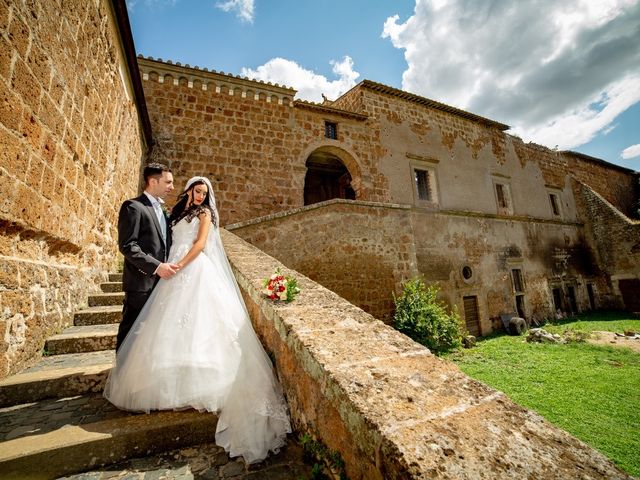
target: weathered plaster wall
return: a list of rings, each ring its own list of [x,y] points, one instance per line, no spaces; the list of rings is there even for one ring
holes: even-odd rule
[[[338,450],[345,461],[348,477],[355,480],[439,478],[446,479],[477,478],[480,472],[493,479],[532,478],[558,479],[573,478],[631,478],[614,466],[601,454],[547,422],[540,416],[516,405],[502,394],[464,375],[454,364],[435,357],[428,350],[309,279],[293,271],[285,270],[299,279],[302,292],[291,304],[274,304],[262,296],[262,282],[280,263],[229,232],[222,231],[225,248],[244,296],[254,327],[265,347],[272,354],[289,405],[293,423],[299,431],[308,432],[332,450]]]
[[[524,280],[524,299],[527,318],[553,318],[554,311],[550,285],[570,283],[576,287],[576,298],[580,310],[590,309],[585,280],[599,278],[591,267],[593,261],[589,246],[584,243],[582,228],[579,224],[565,222],[535,221],[526,218],[512,219],[494,216],[467,214],[447,214],[418,210],[412,210],[412,228],[414,235],[418,271],[428,283],[437,283],[441,286],[443,298],[451,305],[456,305],[459,312],[464,312],[463,296],[477,296],[482,335],[501,327],[499,315],[516,312],[515,294],[512,281],[512,269],[520,269]],[[463,277],[462,270],[466,266],[471,267],[472,275],[468,280]]]
[[[510,136],[496,128],[431,108],[420,106],[408,101],[361,87],[366,113],[379,120],[381,143],[386,154],[380,159],[380,168],[389,179],[391,199],[395,203],[418,204],[415,188],[412,168],[429,168],[436,174],[437,190],[435,209],[470,211],[494,214],[498,212],[494,181],[509,184],[513,214],[541,218],[553,218],[549,197],[549,187],[553,186],[562,204],[562,219],[575,220],[576,213],[571,187],[565,170],[556,178],[549,178],[538,162],[543,162],[549,150],[528,149],[519,139]],[[523,160],[521,152],[524,148],[528,156]]]
[[[0,370],[0,376],[15,372],[38,355],[46,337],[70,321],[72,312],[84,299],[88,289],[95,288],[95,279],[116,262],[115,226],[120,202],[137,191],[143,145],[137,112],[126,80],[128,76],[120,46],[120,38],[107,0],[97,2],[61,1],[31,2],[0,0],[0,171]]]
[[[213,72],[139,58],[146,98],[155,138],[154,159],[171,164],[179,188],[192,175],[206,175],[212,179],[223,224],[242,221],[302,206],[304,202],[305,161],[316,149],[324,149],[340,157],[350,171],[357,200],[384,201],[388,199],[387,180],[378,169],[377,159],[381,154],[374,132],[366,119],[299,102],[293,102],[293,90]],[[338,122],[338,141],[325,138],[325,121]]]

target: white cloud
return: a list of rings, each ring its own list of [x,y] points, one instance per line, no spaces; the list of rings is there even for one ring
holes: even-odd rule
[[[640,100],[639,88],[640,76],[640,2],[636,0],[579,0],[523,2],[504,0],[500,2],[476,2],[469,0],[416,0],[414,14],[402,24],[397,16],[387,18],[381,36],[389,39],[396,48],[404,49],[408,67],[403,76],[403,89],[512,125],[515,133],[535,142],[562,148],[573,148],[588,142],[601,130],[610,126],[618,115]]]
[[[302,99],[317,102],[322,101],[322,93],[330,99],[335,99],[354,86],[359,75],[353,68],[353,61],[348,55],[339,61],[331,61],[332,71],[338,78],[334,80],[328,80],[325,76],[317,74],[302,67],[293,61],[281,58],[274,58],[254,70],[249,68],[242,68],[242,75],[252,79],[275,83],[292,87],[298,91],[297,96]]]
[[[621,158],[625,159],[629,159],[633,158],[640,157],[640,144],[635,144],[623,150],[621,154]]]
[[[557,145],[561,149],[571,149],[589,142],[599,131],[607,131],[618,115],[640,100],[640,75],[636,75],[614,83],[596,98],[588,99],[583,106],[560,113],[546,122],[529,126],[514,122],[513,132],[526,140],[549,146]]]
[[[220,2],[216,3],[216,7],[226,12],[235,11],[237,17],[244,21],[249,23],[253,23],[254,17],[254,0],[227,0]]]

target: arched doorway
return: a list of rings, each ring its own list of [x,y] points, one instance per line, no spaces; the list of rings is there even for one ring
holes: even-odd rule
[[[304,204],[308,205],[336,198],[350,199],[355,201],[356,195],[351,183],[352,177],[349,171],[339,157],[329,151],[320,149],[311,153],[307,159],[306,164],[307,170],[305,178],[304,195]]]

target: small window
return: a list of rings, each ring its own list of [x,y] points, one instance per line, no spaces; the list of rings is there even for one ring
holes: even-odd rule
[[[431,201],[432,197],[430,185],[430,178],[429,171],[416,169],[415,168],[414,173],[415,183],[419,200]]]
[[[505,183],[501,183],[495,182],[495,188],[496,200],[498,208],[498,214],[505,215],[510,215],[514,212],[512,210],[511,197],[509,187],[509,185]]]
[[[560,210],[558,197],[555,193],[550,193],[549,196],[552,212],[554,216],[560,216]]]
[[[325,122],[325,137],[331,139],[335,139],[336,141],[338,137],[337,134],[337,124],[332,122]]]
[[[473,272],[470,266],[464,266],[462,270],[462,274],[464,279],[467,280],[471,279],[473,275]]]
[[[496,184],[496,192],[498,200],[498,205],[500,208],[507,209],[509,207],[506,193],[506,189],[504,185],[502,184]]]
[[[512,269],[512,276],[513,286],[515,293],[523,293],[524,291],[524,284],[521,269]]]

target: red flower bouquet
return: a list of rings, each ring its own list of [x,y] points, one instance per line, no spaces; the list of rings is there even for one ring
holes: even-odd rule
[[[281,272],[280,268],[276,268],[271,277],[263,281],[264,289],[263,294],[273,301],[280,301],[291,302],[300,291],[297,285],[297,280],[292,277],[286,276]]]

